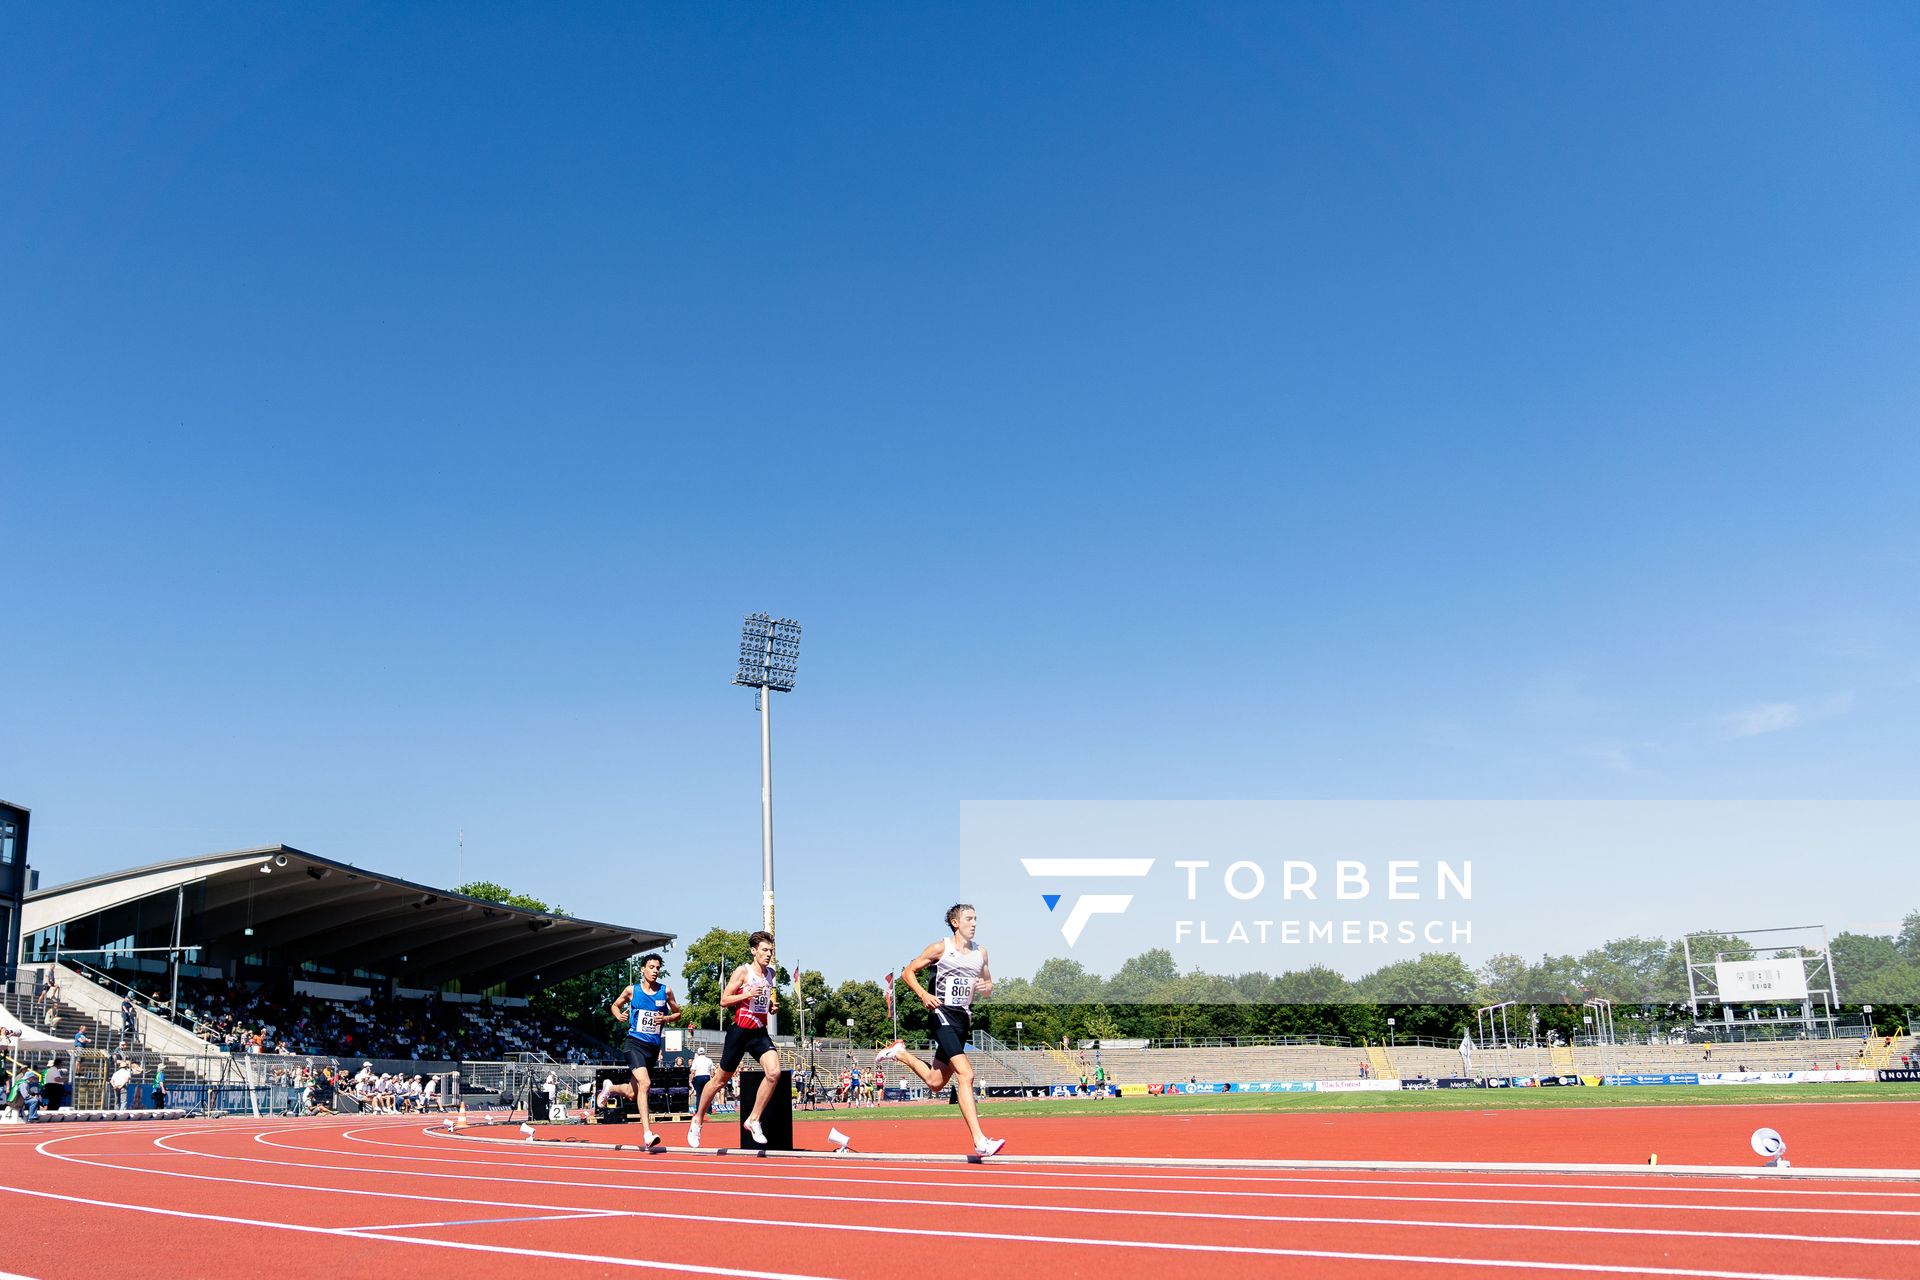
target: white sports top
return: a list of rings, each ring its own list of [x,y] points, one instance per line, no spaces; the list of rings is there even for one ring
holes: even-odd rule
[[[934,994],[940,1005],[969,1010],[973,999],[973,988],[980,978],[986,958],[976,943],[970,943],[964,952],[955,947],[953,940],[950,936],[946,941],[936,969]]]
[[[735,1015],[736,1025],[751,1029],[764,1028],[770,1015],[773,986],[771,975],[756,964],[748,963],[748,977],[744,981],[743,990],[748,997],[747,1001],[737,1006]]]

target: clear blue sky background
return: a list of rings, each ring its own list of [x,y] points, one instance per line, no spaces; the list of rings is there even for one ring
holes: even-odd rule
[[[934,936],[953,887],[959,803],[972,799],[1913,797],[1919,761],[1920,22],[1911,6],[1102,5],[10,6],[0,18],[0,796],[31,807],[43,884],[155,859],[276,841],[441,884],[464,868],[596,917],[693,933],[758,916],[758,747],[751,695],[728,686],[740,614],[762,608],[806,623],[799,690],[774,707],[783,956],[840,977],[876,976]]]

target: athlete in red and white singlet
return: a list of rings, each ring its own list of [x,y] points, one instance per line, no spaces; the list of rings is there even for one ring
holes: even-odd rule
[[[750,936],[751,962],[738,967],[731,976],[720,1001],[722,1011],[733,1010],[733,1024],[728,1027],[718,1069],[701,1093],[688,1133],[688,1146],[700,1147],[702,1121],[744,1058],[752,1057],[759,1063],[765,1075],[743,1127],[756,1142],[766,1143],[760,1120],[773,1095],[782,1070],[780,1060],[767,1029],[777,1004],[774,988],[774,939],[767,931],[756,931]]]
[[[771,972],[757,964],[747,965],[744,992],[746,999],[736,1007],[735,1020],[737,1026],[749,1029],[765,1029],[768,1023],[774,988]]]
[[[933,1016],[936,1051],[931,1067],[906,1050],[903,1041],[896,1040],[877,1055],[876,1063],[896,1058],[935,1092],[954,1082],[960,1108],[979,1156],[995,1155],[1005,1146],[1005,1139],[989,1139],[982,1131],[973,1094],[974,1073],[966,1052],[970,1031],[972,1002],[991,995],[992,983],[985,950],[976,944],[977,914],[970,904],[955,904],[945,916],[952,935],[928,946],[904,970],[902,978]],[[917,974],[929,965],[936,965],[935,992],[930,993],[919,983]]]

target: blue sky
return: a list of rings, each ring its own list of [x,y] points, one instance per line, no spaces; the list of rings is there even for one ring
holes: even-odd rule
[[[1099,6],[13,6],[1,17],[0,552],[12,618],[0,635],[0,794],[35,810],[34,860],[48,883],[148,860],[276,841],[444,884],[465,829],[465,868],[598,917],[692,933],[758,915],[758,750],[751,695],[728,686],[740,614],[761,608],[805,622],[799,689],[774,707],[782,954],[839,977],[878,975],[933,936],[956,881],[959,805],[977,799],[1912,798],[1917,760],[1920,407],[1920,25],[1909,6]],[[1867,923],[1920,905],[1863,904]]]

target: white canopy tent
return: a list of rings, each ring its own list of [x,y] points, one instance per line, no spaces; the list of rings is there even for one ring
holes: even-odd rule
[[[72,1049],[72,1041],[34,1030],[23,1023],[4,1007],[0,1005],[0,1046],[16,1052]]]

